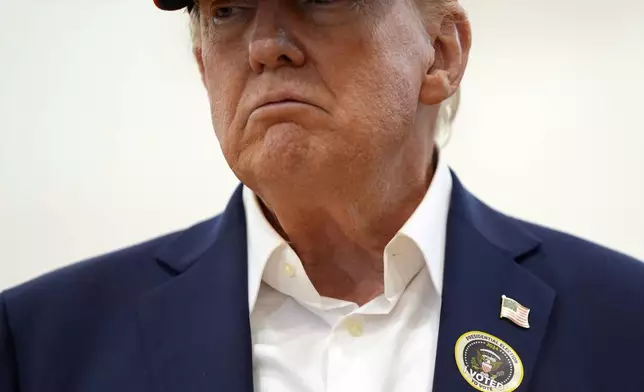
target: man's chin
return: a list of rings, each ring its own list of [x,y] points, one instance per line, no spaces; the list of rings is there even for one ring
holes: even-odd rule
[[[321,145],[310,140],[286,136],[286,132],[280,132],[280,135],[267,139],[261,149],[254,151],[254,155],[249,161],[251,167],[247,167],[245,171],[252,174],[256,182],[262,182],[264,186],[284,187],[301,191],[321,183],[326,183],[343,177],[339,175],[347,163],[343,164],[343,157],[328,153],[330,147]]]
[[[279,164],[281,162],[288,165],[291,162],[296,162],[305,161],[314,157],[324,149],[322,144],[324,141],[320,140],[315,130],[312,130],[295,122],[280,122],[270,125],[264,132],[263,139],[259,142],[262,144],[259,150],[262,159],[269,161],[274,161]]]

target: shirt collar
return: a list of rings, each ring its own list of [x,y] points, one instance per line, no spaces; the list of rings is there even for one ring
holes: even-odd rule
[[[452,179],[448,166],[439,152],[436,169],[431,183],[423,199],[407,221],[399,231],[398,235],[404,235],[413,241],[420,250],[430,273],[431,280],[438,294],[442,295],[445,250],[447,222],[452,189]]]
[[[254,308],[262,278],[263,273],[265,266],[272,254],[286,242],[275,230],[265,216],[257,198],[253,191],[244,185],[243,188],[243,201],[246,219],[248,270],[248,292],[249,308],[251,312]]]
[[[447,220],[452,187],[452,179],[447,165],[439,152],[437,166],[431,183],[425,195],[408,220],[385,248],[385,295],[390,301],[399,296],[410,281],[422,267],[423,262],[427,267],[435,289],[440,296],[442,291]],[[274,253],[283,251],[289,247],[285,240],[278,234],[266,218],[257,198],[251,189],[243,186],[243,200],[246,217],[248,257],[248,290],[249,310],[253,311],[266,265]],[[395,263],[400,249],[404,249],[404,263]]]

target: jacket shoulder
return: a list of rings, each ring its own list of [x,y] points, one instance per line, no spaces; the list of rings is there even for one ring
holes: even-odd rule
[[[155,252],[165,243],[177,236],[180,232],[175,232],[155,238],[83,260],[74,262],[66,266],[45,273],[7,290],[4,294],[6,298],[10,298],[28,296],[32,293],[54,290],[58,288],[67,289],[76,284],[83,285],[92,285],[102,281],[106,281],[121,275],[129,270],[145,268],[145,264],[153,260]]]
[[[577,296],[581,302],[594,302],[598,305],[603,305],[614,299],[619,299],[623,302],[629,302],[644,310],[644,263],[629,255],[574,235],[541,225],[512,218],[516,224],[525,228],[541,241],[537,254],[524,260],[522,264],[553,287],[561,295]]]
[[[114,378],[123,376],[123,369],[135,369],[127,365],[122,368],[112,363],[114,352],[123,357],[116,360],[121,364],[136,363],[138,354],[138,311],[141,297],[172,279],[175,273],[158,261],[158,254],[167,247],[172,247],[191,227],[102,255],[78,262],[45,274],[8,290],[0,294],[0,363],[4,360],[11,366],[6,369],[14,380],[20,362],[20,375],[29,383],[52,386],[58,382],[66,385],[59,375],[73,368],[83,368],[87,361],[99,360],[106,375],[115,370]],[[128,383],[140,381],[137,372],[132,371]],[[216,217],[193,226],[198,228],[209,222],[216,222]],[[42,390],[40,386],[27,389],[32,390]],[[66,360],[59,361],[62,352]],[[113,353],[106,356],[99,353]],[[0,381],[0,391],[3,385]]]
[[[31,311],[35,315],[34,309],[44,309],[59,306],[69,306],[85,304],[99,305],[116,304],[135,299],[141,293],[171,277],[172,273],[157,262],[157,254],[168,245],[172,244],[191,228],[173,232],[107,253],[71,264],[44,274],[7,290],[2,295],[9,310],[17,311],[21,313]],[[194,227],[218,220],[217,216],[206,221],[198,223]]]
[[[507,253],[514,256],[521,255],[516,261],[556,289],[587,289],[590,284],[598,288],[610,285],[613,289],[644,294],[644,264],[633,257],[577,236],[507,214],[490,206],[467,191],[456,177],[451,212],[472,224],[489,241]]]

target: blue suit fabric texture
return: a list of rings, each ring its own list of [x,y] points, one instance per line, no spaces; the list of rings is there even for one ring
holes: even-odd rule
[[[237,188],[222,214],[183,230],[54,271],[3,292],[0,296],[0,392],[252,392],[254,388],[251,333],[248,310],[246,229],[241,187]],[[630,257],[576,237],[500,214],[471,195],[453,174],[454,183],[448,220],[443,290],[433,392],[464,392],[476,390],[458,369],[455,348],[458,338],[469,331],[481,331],[496,337],[512,347],[521,360],[524,375],[516,392],[644,391],[644,264]],[[529,309],[530,328],[523,328],[500,316],[501,296],[506,294]]]

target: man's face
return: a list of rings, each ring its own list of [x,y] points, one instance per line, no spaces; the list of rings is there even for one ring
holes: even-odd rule
[[[400,159],[403,151],[412,152],[421,141],[431,140],[437,108],[419,104],[419,94],[426,74],[433,64],[435,53],[425,28],[415,15],[413,7],[404,0],[204,0],[200,4],[202,23],[201,48],[196,54],[211,103],[212,121],[227,162],[242,181],[256,190],[271,182],[290,182],[305,186],[314,182],[338,185],[360,182]]]

